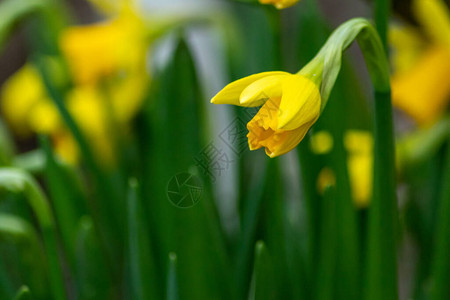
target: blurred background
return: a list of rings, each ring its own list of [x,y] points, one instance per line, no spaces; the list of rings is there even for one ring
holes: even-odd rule
[[[305,0],[282,10],[250,0],[234,1],[216,0],[0,0],[0,299],[383,299],[380,293],[367,296],[368,222],[372,191],[373,151],[373,91],[362,53],[355,42],[344,55],[342,69],[324,112],[297,149],[272,160],[261,150],[249,151],[246,126],[258,109],[212,105],[209,100],[228,83],[254,73],[277,70],[297,73],[320,49],[333,29],[353,17],[373,18],[374,2],[361,0]],[[450,299],[448,283],[450,276],[450,210],[449,173],[450,25],[448,0],[431,0],[432,6],[421,6],[422,0],[392,0],[388,31],[396,149],[396,184],[398,216],[395,220],[396,253],[389,253],[397,262],[396,274],[387,274],[399,299]]]

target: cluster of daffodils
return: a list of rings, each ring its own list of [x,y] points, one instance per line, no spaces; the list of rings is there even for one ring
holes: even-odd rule
[[[421,126],[425,126],[437,120],[447,109],[450,97],[450,14],[447,5],[441,0],[413,0],[412,5],[413,13],[420,26],[420,30],[412,26],[394,27],[390,33],[390,40],[393,50],[393,61],[394,73],[392,77],[392,99],[394,105],[407,113]]]
[[[59,45],[64,59],[67,63],[73,84],[65,99],[66,106],[78,125],[92,144],[104,162],[112,162],[114,155],[110,129],[112,124],[121,127],[132,118],[141,105],[149,79],[145,63],[148,44],[148,33],[143,19],[129,1],[93,1],[102,10],[109,13],[106,21],[88,25],[68,27],[62,30],[59,39]],[[56,153],[68,163],[76,163],[78,159],[78,149],[69,131],[64,125],[56,107],[49,97],[39,72],[33,64],[28,63],[9,79],[4,85],[1,92],[1,108],[6,119],[17,134],[24,136],[34,133],[49,134],[52,138]],[[51,69],[64,69],[57,58],[48,61],[55,66]]]
[[[284,72],[265,72],[249,76],[231,83],[212,98],[211,102],[215,104],[229,104],[247,107],[263,106],[247,125],[249,146],[252,151],[264,147],[268,157],[275,157],[287,153],[296,147],[319,117],[325,106],[340,69],[342,54],[356,38],[363,52],[374,87],[377,91],[384,92],[389,91],[389,70],[387,60],[378,36],[370,23],[364,19],[354,19],[345,23],[335,30],[318,54],[303,68],[296,75]]]

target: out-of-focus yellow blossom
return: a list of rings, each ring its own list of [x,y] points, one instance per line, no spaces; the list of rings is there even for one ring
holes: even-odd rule
[[[71,135],[69,131],[63,130],[64,131],[54,133],[52,136],[52,140],[56,155],[64,160],[68,164],[74,165],[78,163],[79,155],[79,151],[78,146],[75,141]]]
[[[325,167],[320,172],[318,176],[317,183],[317,189],[319,193],[319,194],[323,195],[325,191],[326,188],[331,186],[335,186],[336,182],[336,178],[334,173],[332,169]]]
[[[329,132],[325,131],[320,131],[315,133],[315,134],[311,136],[310,143],[311,150],[316,154],[324,154],[328,153],[332,150],[333,146],[333,138],[331,134]]]
[[[28,117],[28,124],[31,129],[38,133],[51,134],[55,132],[61,128],[62,124],[58,111],[54,104],[48,98],[44,98],[37,102],[32,109]]]
[[[260,0],[258,1],[262,4],[269,4],[273,5],[278,9],[282,9],[295,5],[300,0]]]
[[[288,152],[298,145],[309,129],[319,117],[321,105],[321,99],[319,89],[316,83],[302,75],[283,72],[265,72],[246,77],[229,84],[212,99],[210,103],[219,104],[230,104],[247,107],[263,106],[247,125],[249,132],[247,136],[250,150],[254,150],[264,147],[267,155],[272,158]]]
[[[347,167],[349,176],[352,198],[355,205],[361,208],[367,207],[370,201],[372,190],[373,166],[373,137],[371,133],[367,131],[357,130],[348,130],[344,136],[344,146],[347,152]],[[321,131],[312,135],[310,142],[311,150],[316,154],[326,154],[330,152],[332,148],[333,140],[331,134],[325,131]],[[322,194],[326,187],[335,184],[335,174],[330,168],[323,168],[318,175],[317,184],[318,191]]]
[[[62,53],[67,62],[74,85],[65,100],[69,111],[103,162],[109,163],[113,161],[113,143],[108,129],[113,122],[122,128],[138,111],[143,100],[149,81],[149,77],[146,71],[146,59],[148,44],[146,25],[128,0],[118,0],[104,3],[102,7],[115,14],[105,21],[88,25],[70,27],[62,30],[59,42]],[[26,65],[9,79],[3,87],[1,100],[2,110],[16,132],[23,134],[37,132],[51,135],[57,153],[66,161],[72,163],[77,162],[78,150],[69,132],[65,129],[56,108],[47,96],[43,82],[36,69],[31,65]]]
[[[100,85],[105,88],[108,96],[111,100],[113,114],[115,119],[120,122],[126,122],[133,116],[140,107],[149,78],[146,68],[147,36],[145,25],[140,16],[129,7],[125,6],[117,18],[100,23],[69,28],[62,32],[60,42],[61,48],[68,61],[75,83],[79,85]]]
[[[85,87],[76,89],[69,93],[67,97],[67,102],[68,108],[73,117],[99,154],[100,152],[103,159],[108,162],[112,161],[113,157],[113,147],[108,128],[110,128],[108,118],[108,109],[106,106],[106,100],[101,93],[97,89],[87,86]]]
[[[347,166],[349,174],[352,196],[355,204],[359,207],[365,207],[369,204],[372,191],[373,167],[373,137],[371,133],[364,131],[351,130],[347,132],[344,137],[344,144],[348,154],[347,161]]]
[[[391,31],[390,38],[394,51],[393,60],[395,72],[392,77],[392,92],[393,104],[403,110],[416,120],[419,125],[426,125],[436,120],[447,108],[450,97],[450,53],[450,15],[445,3],[439,0],[414,0],[413,5],[413,12],[421,26],[422,33],[408,27]]]
[[[6,81],[3,86],[1,93],[1,101],[0,103],[2,112],[6,120],[17,134],[24,136],[30,135],[31,131],[26,121],[30,113],[39,102],[46,98],[46,94],[45,89],[37,71],[32,65],[27,64]]]

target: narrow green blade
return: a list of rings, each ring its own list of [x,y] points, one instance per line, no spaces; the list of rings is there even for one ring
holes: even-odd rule
[[[255,247],[255,257],[251,290],[248,299],[251,300],[272,300],[279,299],[277,296],[277,289],[276,285],[274,281],[274,276],[276,276],[276,273],[273,268],[272,262],[264,242],[258,241]]]
[[[30,289],[26,286],[22,286],[18,291],[15,297],[14,296],[14,300],[30,300],[32,299]]]

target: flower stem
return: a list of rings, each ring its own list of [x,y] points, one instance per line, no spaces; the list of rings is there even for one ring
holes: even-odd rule
[[[376,29],[379,35],[386,52],[387,54],[387,35],[388,23],[390,12],[391,0],[376,0],[375,3],[374,14]]]
[[[391,99],[390,92],[379,92],[375,91],[375,130],[374,134],[375,138],[374,157],[374,181],[373,198],[369,212],[368,239],[368,255],[366,295],[366,299],[398,299],[397,282],[396,251],[396,237],[397,207],[395,191],[395,175],[394,146],[392,116]]]
[[[396,252],[396,227],[398,216],[395,189],[395,152],[393,130],[391,95],[390,91],[381,91],[375,90],[375,121],[374,172],[374,181],[373,198],[369,213],[368,238],[368,255],[366,295],[366,299],[398,299]],[[386,54],[387,54],[387,32],[390,4],[390,0],[376,0],[375,5],[375,18],[376,28]]]
[[[446,154],[443,171],[442,186],[442,190],[440,195],[439,214],[437,222],[435,237],[435,245],[432,269],[433,284],[431,290],[431,295],[430,299],[434,300],[443,299],[448,299],[450,296],[450,289],[448,283],[448,279],[450,275],[450,257],[448,254],[450,250],[450,239],[448,238],[450,235],[450,185],[447,183],[450,182],[450,139],[449,139],[446,146]]]

